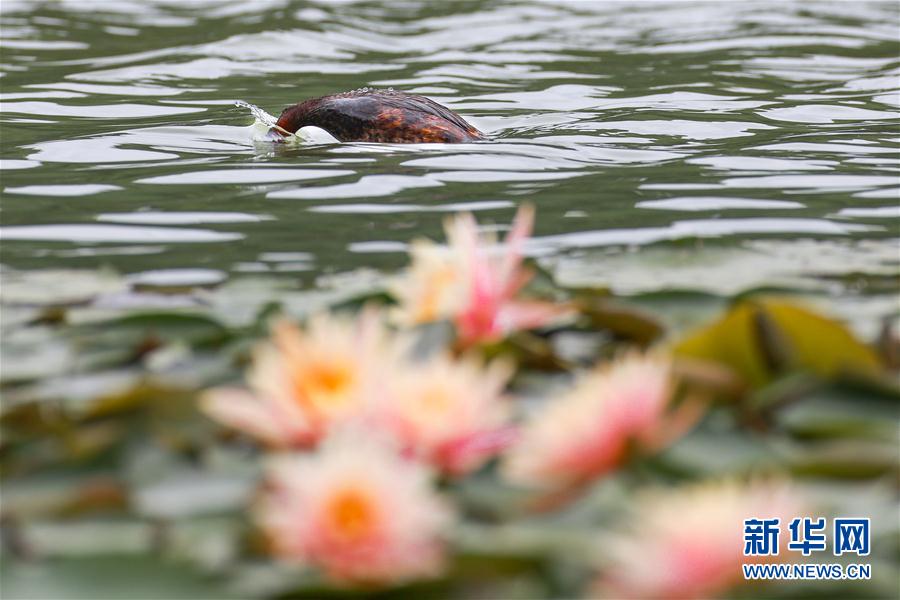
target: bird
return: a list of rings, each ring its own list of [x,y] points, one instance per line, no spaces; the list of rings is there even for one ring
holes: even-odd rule
[[[362,88],[356,90],[305,100],[283,110],[276,123],[270,130],[270,138],[279,139],[295,133],[302,127],[314,126],[326,131],[340,142],[423,143],[460,143],[484,140],[485,135],[455,112],[426,97],[389,89],[385,90]]]

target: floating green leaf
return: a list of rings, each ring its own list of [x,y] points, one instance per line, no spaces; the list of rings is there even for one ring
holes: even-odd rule
[[[673,346],[678,355],[721,363],[732,369],[754,387],[764,386],[779,376],[793,371],[805,371],[826,379],[849,375],[868,377],[877,376],[882,368],[875,352],[857,339],[844,325],[786,300],[773,298],[752,298],[741,301],[720,319],[688,335]]]

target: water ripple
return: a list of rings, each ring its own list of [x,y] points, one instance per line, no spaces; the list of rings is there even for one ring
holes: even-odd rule
[[[797,274],[808,268],[814,247],[857,267],[897,236],[900,70],[897,42],[900,9],[892,2],[544,2],[539,0],[362,2],[115,0],[100,2],[2,0],[2,82],[3,262],[15,268],[39,268],[44,257],[86,265],[109,265],[127,272],[192,273],[285,273],[397,268],[411,236],[438,236],[447,211],[481,211],[483,220],[506,223],[523,200],[538,206],[537,241],[528,251],[601,283],[626,276],[667,284],[696,280],[721,291],[785,280],[771,256],[785,256]],[[455,145],[338,143],[329,136],[303,135],[289,144],[270,144],[259,136],[261,123],[302,99],[365,86],[387,86],[427,95],[461,113],[491,138],[483,143]],[[706,279],[686,263],[667,270],[653,266],[675,240],[680,255],[717,248],[721,267]],[[262,107],[257,125],[246,104]]]

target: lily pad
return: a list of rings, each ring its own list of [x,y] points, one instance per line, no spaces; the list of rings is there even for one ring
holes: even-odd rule
[[[875,351],[861,342],[842,324],[789,301],[770,297],[757,297],[740,300],[720,319],[689,334],[674,345],[675,353],[683,356],[719,362],[731,368],[754,387],[764,386],[785,373],[796,371],[806,371],[826,379],[833,379],[843,375],[877,376],[881,370],[881,364]]]
[[[4,305],[59,306],[74,305],[86,303],[102,295],[120,293],[128,289],[128,284],[120,277],[114,273],[106,271],[55,269],[33,271],[5,271],[3,275],[3,284],[0,299]]]
[[[167,562],[150,555],[141,554],[132,556],[113,555],[71,558],[34,562],[6,559],[0,567],[0,595],[5,598],[14,598],[22,600],[44,600],[51,598],[58,600],[145,600],[149,598],[156,600],[183,600],[191,598],[213,598],[225,600],[236,596],[223,585],[196,571],[180,564]]]

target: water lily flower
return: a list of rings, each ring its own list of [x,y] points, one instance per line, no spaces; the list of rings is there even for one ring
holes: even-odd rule
[[[509,422],[510,410],[502,392],[512,373],[512,367],[508,362],[496,360],[485,367],[480,360],[471,355],[456,359],[448,353],[439,353],[424,360],[410,363],[405,368],[396,370],[389,385],[390,391],[382,397],[376,409],[381,426],[394,435],[406,450],[449,474],[462,474],[478,468],[512,442],[515,432]]]
[[[437,321],[451,317],[454,313],[465,301],[465,292],[462,256],[452,248],[440,246],[427,239],[414,240],[410,245],[411,264],[404,274],[390,283],[390,289],[401,304],[396,312],[397,320],[406,326]]]
[[[428,473],[420,463],[403,457],[388,443],[355,431],[342,431],[326,439],[313,454],[276,457],[269,465],[267,488],[255,510],[256,519],[270,542],[273,554],[287,562],[319,567],[333,582],[353,584],[392,584],[439,575],[443,569],[444,557],[443,537],[453,521],[453,512],[433,488]]]
[[[741,564],[768,561],[785,562],[776,556],[744,556],[744,520],[779,518],[781,531],[786,533],[788,524],[795,517],[808,516],[808,509],[796,488],[782,480],[759,480],[751,483],[724,481],[700,484],[679,491],[651,493],[638,501],[632,528],[620,536],[605,536],[601,547],[608,560],[591,597],[643,599],[679,599],[686,600],[715,598],[744,582]],[[780,549],[782,558],[787,547],[783,534]]]
[[[518,440],[511,448],[504,463],[504,472],[511,481],[529,486],[560,489],[576,488],[617,468],[627,460],[632,451],[651,453],[662,449],[684,434],[699,416],[698,404],[687,401],[674,411],[671,406],[675,388],[671,360],[663,355],[631,353],[624,356],[581,377],[572,388],[557,399],[550,400],[526,422]]]
[[[377,314],[367,309],[356,320],[324,314],[311,317],[303,330],[285,319],[274,324],[271,340],[257,349],[247,379],[250,389],[218,388],[207,392],[202,399],[202,408],[214,419],[258,438],[275,447],[311,446],[334,425],[363,417],[366,405],[366,395],[372,388],[384,351],[384,334]]]
[[[523,266],[523,247],[533,227],[534,211],[530,205],[521,205],[503,245],[498,245],[495,235],[480,234],[474,217],[468,213],[456,215],[444,223],[449,246],[441,247],[427,240],[416,241],[411,247],[411,265],[403,277],[393,283],[391,289],[400,304],[398,319],[408,325],[446,319],[453,320],[462,345],[500,339],[511,332],[543,326],[569,311],[566,307],[552,303],[518,298],[519,292],[534,275]]]

